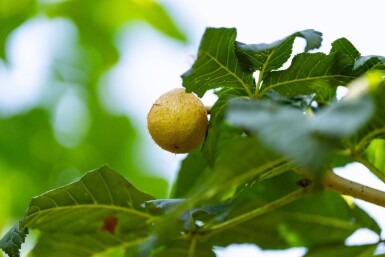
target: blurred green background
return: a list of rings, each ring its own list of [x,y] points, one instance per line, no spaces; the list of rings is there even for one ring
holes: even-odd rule
[[[0,0],[0,88],[0,101],[8,98],[9,88],[14,86],[7,77],[14,67],[10,59],[12,40],[17,33],[24,33],[26,26],[40,20],[64,23],[63,27],[48,36],[60,38],[60,51],[47,51],[53,61],[45,66],[45,78],[39,81],[38,86],[43,93],[31,103],[21,108],[11,109],[0,106],[0,230],[3,234],[6,227],[21,218],[31,198],[53,188],[69,183],[89,170],[95,169],[104,164],[108,164],[124,175],[138,187],[158,197],[166,197],[169,187],[167,180],[154,173],[145,156],[136,153],[136,149],[141,143],[142,137],[128,116],[110,111],[105,102],[114,101],[103,94],[100,88],[103,75],[116,65],[121,56],[117,38],[131,29],[130,25],[145,22],[159,32],[159,37],[168,37],[182,44],[186,43],[186,37],[167,12],[159,3],[149,0],[79,0],[57,1],[17,0]],[[43,58],[30,61],[31,66],[42,64]],[[28,80],[28,74],[15,74]]]

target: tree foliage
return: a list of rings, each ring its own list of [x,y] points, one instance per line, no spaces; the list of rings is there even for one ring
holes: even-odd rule
[[[385,122],[383,112],[385,97],[385,62],[382,56],[361,56],[358,50],[345,38],[334,40],[330,53],[313,52],[321,45],[322,33],[312,30],[303,30],[271,44],[246,44],[236,41],[236,28],[208,28],[203,36],[196,61],[188,71],[182,75],[184,87],[200,96],[213,89],[219,98],[211,110],[207,137],[202,146],[188,154],[182,164],[170,199],[158,199],[137,189],[128,180],[106,165],[83,175],[78,181],[42,194],[32,199],[24,216],[0,242],[1,248],[10,256],[19,256],[19,250],[28,228],[41,231],[36,245],[31,252],[32,256],[88,256],[124,250],[124,256],[215,256],[215,247],[239,243],[252,243],[264,249],[284,249],[301,246],[308,249],[306,256],[374,256],[375,248],[384,241],[380,239],[377,244],[354,246],[344,245],[345,240],[358,229],[367,228],[380,236],[381,228],[366,212],[344,198],[341,194],[347,194],[385,207],[385,193],[339,177],[332,172],[333,168],[357,161],[365,165],[380,179],[385,182],[385,171],[380,156],[384,151]],[[290,59],[295,37],[303,37],[306,42],[306,50]],[[343,98],[337,96],[337,87],[347,87],[349,91]],[[288,69],[281,67],[289,61]]]

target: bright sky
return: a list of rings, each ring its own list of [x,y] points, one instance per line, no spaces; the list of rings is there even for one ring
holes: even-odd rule
[[[135,121],[137,128],[142,131],[146,142],[137,154],[151,157],[153,164],[161,175],[173,180],[183,155],[176,156],[162,150],[153,143],[146,130],[146,115],[152,104],[159,95],[173,88],[181,86],[180,75],[191,67],[196,55],[200,39],[206,27],[236,27],[238,31],[238,41],[249,43],[270,43],[297,31],[311,28],[323,32],[324,36],[322,51],[329,51],[331,42],[340,37],[347,37],[363,55],[375,54],[385,56],[385,36],[383,28],[384,20],[385,1],[377,0],[356,1],[336,0],[311,1],[307,0],[280,1],[272,0],[261,1],[243,0],[232,1],[220,0],[161,0],[190,37],[190,43],[186,46],[162,36],[145,24],[130,26],[129,32],[120,36],[119,44],[123,52],[122,60],[117,67],[112,70],[109,77],[104,80],[101,91],[124,106],[123,110],[107,103],[112,110],[129,114]],[[51,52],[57,52],[69,38],[76,36],[72,25],[62,20],[48,21],[43,17],[28,24],[12,37],[10,53],[12,68],[11,72],[4,70],[0,62],[0,78],[6,80],[12,86],[11,90],[0,85],[0,109],[5,108],[16,111],[21,108],[32,105],[41,94],[40,90],[44,71],[50,61],[48,57]],[[269,257],[282,256],[283,252],[261,253],[255,246],[241,246],[217,251],[219,257],[240,256],[244,257],[259,256]],[[359,165],[352,165],[349,169],[341,170],[340,174],[385,190],[385,186]],[[384,219],[385,213],[384,209],[357,200],[359,205],[366,209],[385,227]],[[366,231],[360,231],[348,240],[349,244],[374,242],[378,239]],[[295,249],[284,253],[284,257],[298,257],[303,255],[305,249]],[[205,105],[212,103],[214,98],[210,96],[204,98]],[[55,33],[55,39],[50,36],[57,29],[65,29],[66,33]],[[77,101],[69,97],[70,102]],[[303,42],[298,42],[300,48]]]

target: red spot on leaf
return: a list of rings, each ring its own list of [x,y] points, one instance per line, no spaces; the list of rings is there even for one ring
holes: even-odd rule
[[[118,221],[118,218],[114,216],[108,216],[104,218],[103,225],[101,228],[101,232],[106,231],[112,234],[115,234],[116,229]]]

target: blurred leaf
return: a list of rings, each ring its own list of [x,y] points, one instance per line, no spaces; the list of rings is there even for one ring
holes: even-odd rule
[[[182,162],[181,166],[179,170],[177,178],[174,184],[173,191],[173,197],[178,198],[185,197],[197,187],[201,185],[207,177],[208,173],[212,172],[208,165],[208,164],[202,153],[200,149],[196,149],[188,154],[186,158]]]
[[[84,43],[90,48],[95,48],[95,54],[99,54],[102,60],[102,64],[108,66],[117,62],[119,56],[115,44],[115,36],[119,29],[128,22],[139,20],[146,21],[152,26],[166,35],[178,40],[186,41],[185,35],[175,24],[162,6],[156,2],[151,0],[147,1],[103,0],[96,1],[88,0],[74,0],[55,3],[49,3],[44,5],[44,11],[51,17],[68,17],[76,24],[80,31],[79,35]]]
[[[335,256],[339,256],[360,257],[370,257],[374,256],[374,252],[377,246],[378,245],[368,245],[352,246],[348,246],[341,244],[331,244],[327,245],[323,245],[314,249],[310,249],[304,257],[314,257]]]
[[[6,253],[7,253],[9,257],[18,257],[20,254],[20,250],[21,246],[25,241],[25,239],[28,233],[28,229],[24,227],[18,222],[12,229],[8,231],[0,241],[0,249],[1,249]]]
[[[374,139],[380,138],[385,139],[385,117],[384,113],[385,107],[385,82],[376,87],[376,89],[372,90],[371,94],[373,98],[375,106],[375,110],[374,114],[369,122],[360,132],[358,138],[358,144],[360,144],[359,148],[363,149]]]
[[[36,11],[36,0],[2,0],[0,7],[0,58],[6,59],[6,46],[7,40],[10,34],[20,25],[33,15]]]
[[[324,170],[326,164],[330,156],[330,151],[335,143],[335,138],[342,138],[351,136],[368,121],[372,113],[373,109],[372,103],[368,97],[358,99],[349,101],[344,101],[331,105],[319,112],[312,118],[307,117],[301,112],[297,110],[284,107],[265,101],[255,101],[249,100],[231,102],[228,112],[228,120],[232,123],[256,134],[261,142],[267,147],[285,156],[289,156],[297,164],[318,172]]]
[[[236,44],[236,52],[237,56],[246,69],[255,72],[253,71],[259,70],[264,73],[280,68],[290,57],[292,52],[292,48],[294,41],[298,36],[306,40],[305,52],[315,49],[320,47],[322,40],[322,33],[309,29],[307,30],[299,31],[281,40],[276,41],[270,44],[245,44],[238,42]]]
[[[368,146],[365,151],[365,154],[368,160],[369,161],[377,168],[384,173],[385,173],[385,157],[384,159],[385,153],[385,140],[383,139],[375,139],[371,141],[371,142]]]
[[[210,247],[200,243],[195,239],[193,238],[189,240],[177,240],[172,242],[157,253],[156,254],[150,256],[157,257],[215,257],[216,255],[215,254]]]
[[[235,54],[235,47],[236,29],[218,28],[207,28],[203,36],[200,45],[197,59],[190,70],[186,72],[182,75],[183,83],[187,90],[195,92],[200,97],[204,95],[207,90],[218,88],[235,88],[242,89],[247,95],[252,96],[252,94],[254,83],[252,72],[247,71],[242,68]]]

